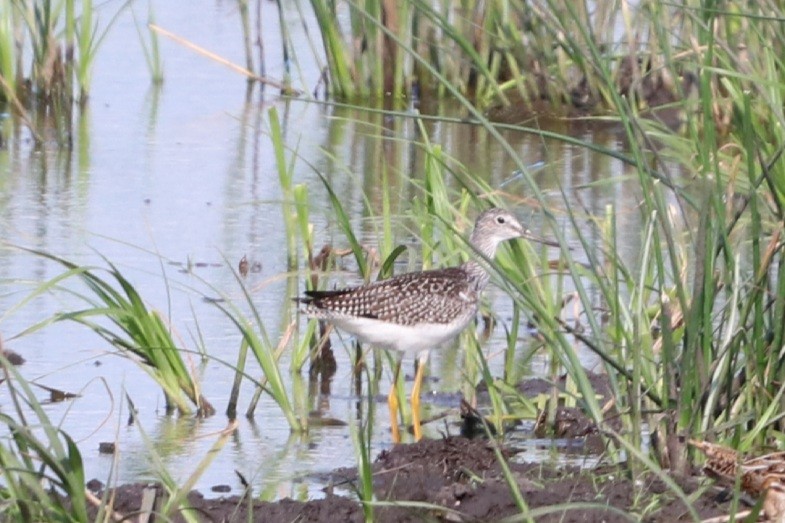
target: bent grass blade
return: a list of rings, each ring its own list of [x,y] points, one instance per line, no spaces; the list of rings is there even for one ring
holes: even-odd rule
[[[80,267],[71,262],[45,252],[22,248],[28,252],[46,258],[66,267],[67,271],[44,285],[32,294],[38,294],[44,289],[56,289],[76,297],[87,304],[87,308],[59,313],[27,329],[25,333],[37,330],[50,323],[69,320],[79,323],[87,327],[103,338],[120,351],[135,356],[134,361],[162,387],[169,407],[175,408],[182,414],[192,413],[190,402],[197,407],[199,414],[207,416],[214,414],[215,410],[207,399],[201,394],[199,385],[182,356],[182,352],[171,331],[158,312],[148,308],[139,293],[114,265],[107,261],[108,269]],[[75,276],[83,282],[92,294],[84,294],[62,286],[65,281]],[[97,271],[106,271],[115,282],[100,277]],[[114,329],[102,324],[102,320],[108,320]]]

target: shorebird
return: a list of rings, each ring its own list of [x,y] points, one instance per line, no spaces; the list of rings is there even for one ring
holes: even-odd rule
[[[418,363],[411,395],[413,431],[416,441],[422,437],[420,418],[420,394],[424,367],[430,350],[440,346],[457,336],[475,317],[482,292],[490,280],[485,262],[494,258],[498,247],[503,242],[517,238],[527,238],[546,244],[558,246],[554,243],[535,237],[508,211],[496,207],[482,213],[477,219],[469,243],[482,259],[468,261],[458,266],[410,273],[352,288],[322,291],[307,291],[299,301],[305,304],[304,313],[308,316],[329,322],[341,330],[354,335],[358,340],[400,353],[388,399],[392,424],[392,441],[400,441],[396,415],[399,407],[395,389],[403,355],[416,355]]]
[[[690,440],[689,443],[700,450],[708,457],[703,469],[707,476],[711,477],[727,485],[735,485],[737,480],[741,489],[755,499],[763,498],[762,505],[762,510],[768,520],[778,523],[785,523],[785,452],[776,452],[757,457],[742,460],[737,451],[733,449],[704,441]],[[737,517],[743,517],[740,512]]]

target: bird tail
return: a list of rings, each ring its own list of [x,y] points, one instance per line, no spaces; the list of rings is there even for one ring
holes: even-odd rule
[[[336,290],[308,290],[304,292],[305,296],[301,297],[293,298],[293,301],[307,305],[311,304],[320,300],[343,295],[350,291],[352,289],[338,289]]]

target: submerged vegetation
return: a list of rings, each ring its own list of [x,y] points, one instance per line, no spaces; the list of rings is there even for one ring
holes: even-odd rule
[[[410,97],[424,110],[430,100],[448,97],[459,101],[471,118],[455,124],[480,126],[506,149],[526,194],[541,207],[545,231],[563,245],[558,254],[520,243],[500,254],[493,278],[515,301],[501,379],[492,375],[475,331],[461,335],[468,352],[462,392],[470,400],[476,399],[478,382],[489,395],[488,422],[500,434],[508,420],[535,416],[536,403],[516,392],[515,353],[547,353],[553,382],[566,372],[568,386],[545,397],[540,405],[545,433],[555,426],[556,411],[565,401],[580,408],[607,442],[610,458],[625,465],[632,475],[654,473],[689,506],[689,501],[665,471],[686,474],[694,457],[686,444],[690,438],[728,441],[741,450],[766,446],[784,447],[785,261],[782,254],[785,199],[785,101],[783,5],[772,1],[738,4],[704,1],[678,5],[656,1],[578,3],[569,0],[476,2],[311,2],[327,63],[323,75],[330,96],[348,102]],[[91,2],[29,2],[13,0],[0,11],[0,100],[39,135],[29,111],[66,115],[74,102],[87,103],[94,60],[103,34]],[[163,390],[169,409],[184,414],[214,414],[171,328],[111,262],[105,272],[37,252],[66,270],[31,293],[63,292],[81,299],[86,308],[60,313],[28,328],[27,334],[64,320],[79,322],[138,363]],[[86,521],[81,455],[71,438],[50,423],[22,378],[1,359],[14,412],[3,414],[1,516]],[[416,196],[401,220],[411,223],[424,248],[408,262],[424,268],[452,262],[467,247],[461,239],[471,216],[491,203],[503,206],[519,198],[474,176],[429,136],[426,116],[389,110],[380,115],[418,119],[420,142],[413,145],[423,167],[412,191]],[[270,395],[294,432],[309,430],[307,394],[284,379],[284,361],[295,376],[322,357],[324,332],[313,323],[302,327],[290,311],[280,344],[272,342],[240,274],[234,276],[243,296],[236,304],[229,295],[215,301],[241,338],[226,414],[236,417],[240,384],[252,383],[257,394],[246,412],[250,417],[261,394]],[[643,226],[635,259],[619,253],[621,214],[610,206],[599,211],[575,201],[565,186],[547,196],[522,157],[507,142],[502,130],[564,141],[626,164],[634,185],[635,210]],[[380,201],[366,202],[380,237],[372,252],[363,248],[334,182],[318,173],[333,218],[362,278],[394,272],[407,251],[393,235],[394,212],[387,177],[406,170],[406,159],[379,153],[369,167],[383,186]],[[301,168],[297,150],[287,151],[277,110],[266,112],[283,201],[289,271],[308,264],[307,286],[323,285],[331,249],[316,254],[306,186],[294,183],[295,166]],[[534,114],[592,117],[591,124],[615,126],[628,147],[624,153],[536,127]],[[352,431],[360,464],[359,492],[369,520],[374,499],[369,442],[374,415],[371,399]],[[613,395],[601,404],[581,355],[588,350],[599,359]],[[153,78],[164,78],[156,35],[152,31],[144,51]],[[241,2],[249,71],[252,67],[248,2]],[[523,347],[517,331],[527,321],[538,335]],[[161,473],[179,509],[184,494],[165,473]],[[262,376],[245,369],[249,348]],[[71,504],[40,486],[43,477]],[[89,294],[67,287],[72,279],[80,279]],[[515,492],[521,513],[528,511],[522,495]],[[618,183],[614,179],[591,182],[595,185]],[[294,51],[284,36],[284,53]],[[518,486],[505,467],[512,490]],[[221,435],[219,449],[232,429]]]

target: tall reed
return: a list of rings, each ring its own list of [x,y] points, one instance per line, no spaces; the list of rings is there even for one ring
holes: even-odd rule
[[[619,210],[609,206],[604,214],[594,215],[574,205],[564,191],[564,218],[558,220],[524,162],[466,94],[465,85],[451,80],[438,61],[412,51],[415,46],[397,42],[442,89],[456,97],[518,163],[527,192],[541,205],[546,226],[565,244],[550,275],[543,270],[542,257],[523,244],[498,257],[499,277],[520,308],[535,320],[545,348],[577,385],[580,404],[602,430],[608,408],[617,410],[625,430],[610,437],[621,449],[642,448],[645,429],[654,432],[653,460],[637,456],[630,464],[651,468],[657,462],[685,471],[687,459],[683,434],[736,439],[743,447],[780,440],[782,393],[778,348],[782,346],[785,304],[781,256],[784,183],[782,154],[783,80],[779,56],[784,40],[778,28],[775,4],[725,12],[706,6],[680,6],[650,2],[614,14],[626,30],[616,35],[614,19],[595,16],[580,5],[555,1],[514,6],[518,11],[498,20],[525,19],[510,32],[532,43],[528,78],[499,86],[528,93],[530,101],[544,97],[539,81],[546,77],[556,84],[546,88],[551,103],[610,108],[627,138],[628,150],[622,154],[576,138],[520,126],[505,127],[575,144],[627,164],[634,176],[642,226],[639,257],[631,260],[619,254]],[[422,198],[413,207],[451,221],[465,213],[465,197],[454,192],[440,193],[439,174],[429,178],[427,166]],[[614,405],[599,405],[581,361],[586,349],[602,360],[614,397]],[[580,330],[561,319],[565,287],[577,298]],[[495,192],[470,176],[459,176],[469,196]],[[429,162],[444,166],[443,151],[425,140]],[[566,248],[564,228],[587,261],[579,264],[575,252]],[[371,10],[353,3],[351,8],[366,20],[374,20]],[[449,20],[437,7],[428,7],[432,20]],[[429,246],[435,232],[426,226],[420,231]],[[674,173],[673,160],[684,166],[687,177]],[[376,32],[394,38],[383,23]],[[500,67],[491,59],[490,72]],[[427,7],[418,5],[420,17]]]
[[[122,3],[107,21],[100,23],[97,9],[91,0],[7,0],[0,11],[0,102],[10,103],[13,108],[13,116],[29,127],[36,141],[40,142],[46,134],[43,125],[48,125],[55,129],[54,138],[60,146],[70,148],[73,144],[73,105],[86,103],[90,91],[95,60],[101,44],[117,18],[131,2]]]
[[[14,62],[16,66],[15,74],[4,77],[8,79],[20,79],[30,60],[32,74],[30,80],[36,98],[45,104],[65,105],[74,100],[86,101],[90,88],[93,65],[98,48],[114,20],[125,7],[120,7],[105,27],[100,28],[95,7],[91,0],[76,2],[72,0],[38,0],[31,2],[20,0],[12,0],[0,14],[0,24],[6,28],[12,28],[15,34],[15,41],[3,39],[0,50],[4,62]],[[6,91],[7,95],[17,97],[27,94],[19,91],[23,84],[15,81],[16,92]],[[25,56],[28,48],[32,56]]]
[[[685,471],[687,450],[679,442],[683,434],[739,438],[743,447],[779,438],[782,388],[774,377],[780,369],[771,359],[782,336],[782,316],[780,230],[782,221],[781,162],[781,142],[783,84],[776,51],[783,39],[775,34],[777,23],[755,7],[731,13],[652,4],[648,20],[639,12],[634,16],[646,22],[650,46],[627,92],[621,93],[602,47],[579,11],[551,11],[550,28],[565,36],[565,47],[583,50],[585,64],[596,72],[597,87],[613,106],[628,137],[629,151],[622,159],[634,168],[640,195],[639,210],[643,224],[640,257],[631,263],[619,256],[615,209],[592,220],[601,243],[595,248],[579,223],[586,219],[580,210],[566,205],[572,232],[589,258],[589,269],[570,261],[572,253],[561,251],[577,290],[588,331],[582,334],[568,331],[605,361],[629,440],[638,447],[644,426],[656,434],[652,449],[660,462]],[[673,101],[683,135],[664,125],[665,113],[646,106],[644,98],[653,78],[679,78],[695,98]],[[676,16],[694,43],[689,49],[676,48],[671,31]],[[670,169],[674,158],[688,169],[692,179],[679,178]],[[600,300],[592,299],[586,289],[590,285],[599,291]],[[639,113],[647,110],[650,120],[641,119]],[[536,183],[527,177],[536,196]]]

